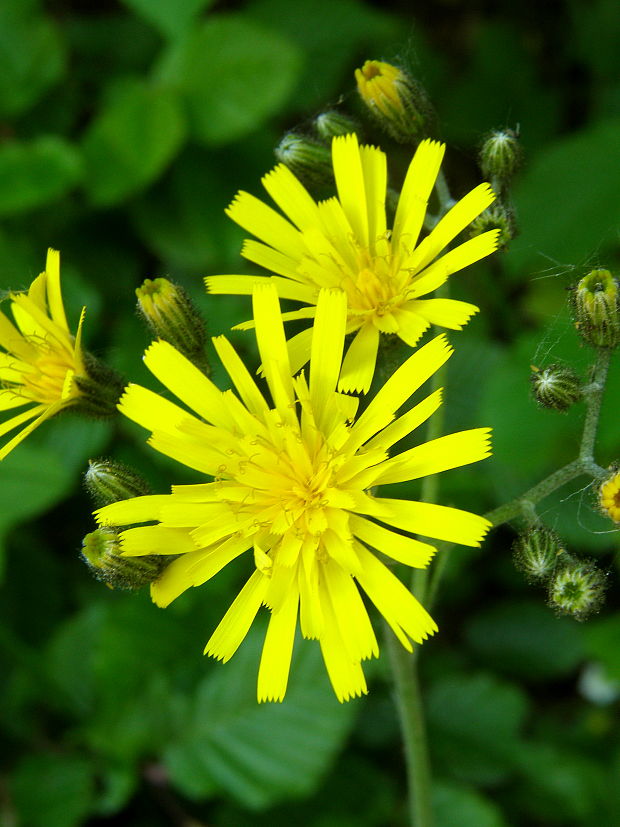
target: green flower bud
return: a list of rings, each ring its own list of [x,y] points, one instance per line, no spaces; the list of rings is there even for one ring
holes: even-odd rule
[[[528,580],[532,582],[539,582],[548,579],[553,572],[560,557],[565,553],[560,539],[553,531],[545,527],[538,527],[518,536],[513,545],[514,562],[517,568],[523,572]]]
[[[606,585],[604,573],[591,561],[577,561],[567,555],[567,561],[556,570],[549,584],[549,603],[558,613],[570,615],[578,620],[583,620],[593,613],[599,610],[604,600],[604,593]]]
[[[565,367],[558,364],[553,364],[541,370],[535,366],[531,366],[532,373],[530,378],[534,397],[542,407],[549,408],[564,412],[576,402],[580,400],[582,393],[582,384],[580,379],[570,367]]]
[[[485,178],[495,179],[502,185],[508,183],[520,166],[522,161],[522,149],[516,133],[509,129],[492,131],[484,140],[480,152],[479,160],[481,169]]]
[[[322,113],[315,118],[314,125],[319,136],[324,140],[331,143],[333,137],[356,133],[359,131],[358,125],[354,119],[340,112],[333,110],[329,110]]]
[[[139,557],[126,557],[122,556],[117,532],[110,528],[99,528],[84,537],[82,544],[82,557],[95,577],[114,589],[134,590],[142,587],[156,580],[166,565],[170,562],[170,558],[158,555],[151,555]]]
[[[571,303],[577,329],[584,340],[592,346],[614,348],[620,341],[620,293],[617,279],[613,277],[609,270],[595,269],[580,280],[571,292]]]
[[[498,245],[498,249],[506,250],[510,242],[517,234],[516,222],[514,217],[514,213],[503,204],[499,202],[495,202],[492,206],[483,211],[479,216],[472,221],[469,227],[469,234],[472,238],[482,234],[490,230],[499,230]]]
[[[300,179],[312,184],[324,184],[332,180],[333,174],[332,168],[331,151],[330,147],[316,139],[292,132],[288,132],[282,139],[274,151],[278,161],[285,165]]]
[[[361,69],[355,70],[358,91],[364,104],[380,126],[397,141],[403,143],[415,142],[431,132],[434,124],[434,112],[424,88],[404,71],[388,63],[368,59]]]
[[[71,410],[79,414],[94,418],[106,418],[117,415],[117,405],[125,386],[123,378],[114,370],[87,352],[83,352],[83,359],[85,374],[75,376],[74,381],[80,392]]]
[[[142,286],[136,289],[138,311],[156,337],[170,343],[207,375],[210,371],[205,354],[206,334],[204,320],[185,290],[167,279],[162,277],[151,280],[146,278]]]
[[[150,486],[142,476],[128,466],[110,459],[89,460],[89,466],[84,475],[84,485],[98,507],[129,498],[150,494]]]
[[[601,484],[599,490],[599,506],[602,513],[616,524],[620,524],[620,473],[617,466],[613,466],[610,470],[613,472]]]

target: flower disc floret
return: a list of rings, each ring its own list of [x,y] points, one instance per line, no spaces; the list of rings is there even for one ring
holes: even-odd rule
[[[253,298],[257,343],[272,401],[268,402],[230,343],[223,337],[214,338],[214,346],[236,390],[223,392],[168,343],[156,341],[145,354],[146,365],[186,408],[137,385],[129,385],[119,407],[124,414],[150,431],[150,446],[208,477],[206,482],[173,486],[171,494],[138,497],[109,505],[96,512],[102,525],[124,526],[119,539],[125,556],[179,555],[150,588],[154,602],[164,607],[190,587],[203,584],[237,557],[252,549],[253,572],[207,643],[205,651],[217,659],[229,660],[242,642],[262,604],[271,612],[258,677],[258,700],[282,700],[286,690],[297,622],[304,637],[318,640],[335,693],[341,701],[367,692],[361,662],[378,654],[378,646],[360,590],[370,598],[407,650],[437,630],[434,621],[375,552],[413,567],[426,567],[436,549],[409,533],[477,546],[490,524],[474,514],[433,504],[375,497],[370,487],[413,479],[480,460],[489,454],[489,429],[478,429],[452,434],[389,457],[389,448],[428,419],[442,401],[437,391],[400,416],[395,415],[417,389],[449,358],[451,350],[442,336],[415,352],[389,379],[357,419],[357,399],[337,392],[346,328],[346,295],[340,290],[322,290],[317,301],[309,374],[293,377],[275,285],[257,285]]]
[[[338,197],[316,203],[291,171],[281,164],[264,177],[262,184],[286,217],[247,192],[239,192],[227,211],[229,217],[259,240],[246,240],[241,254],[275,275],[270,278],[235,275],[212,276],[205,279],[210,292],[225,294],[251,294],[254,284],[269,281],[277,287],[279,297],[303,302],[307,306],[283,315],[285,320],[314,318],[320,288],[338,288],[347,295],[346,332],[355,334],[342,365],[339,389],[343,391],[367,391],[371,383],[381,334],[396,334],[412,348],[431,324],[459,330],[479,308],[466,302],[440,298],[426,298],[451,275],[495,251],[500,231],[491,229],[441,255],[446,246],[493,202],[495,196],[488,184],[481,184],[454,205],[427,236],[420,241],[426,212],[444,154],[444,144],[429,140],[422,141],[413,157],[401,193],[392,228],[388,228],[386,214],[387,170],[386,155],[376,147],[359,145],[355,134],[333,138],[332,161]],[[307,328],[289,342],[291,364],[294,374],[308,361],[312,332]]]

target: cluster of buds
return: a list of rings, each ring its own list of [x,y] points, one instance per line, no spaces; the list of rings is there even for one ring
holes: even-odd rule
[[[582,397],[582,383],[579,377],[570,367],[557,364],[552,364],[542,370],[535,366],[531,366],[531,377],[532,393],[538,404],[543,407],[565,412]]]
[[[513,545],[515,564],[525,575],[529,581],[546,587],[550,606],[561,614],[567,614],[578,620],[583,620],[600,608],[603,602],[606,582],[604,573],[590,560],[577,559],[567,552],[557,534],[542,525],[519,535]]]
[[[620,292],[618,280],[606,269],[593,269],[570,290],[570,302],[577,330],[585,343],[597,348],[615,348],[620,342]]]
[[[82,542],[81,556],[93,575],[112,589],[134,590],[149,584],[158,578],[165,566],[170,562],[171,558],[158,555],[149,555],[138,557],[124,557],[117,532],[112,528],[102,527],[86,535]],[[136,496],[143,496],[150,493],[150,487],[140,474],[123,464],[107,459],[89,460],[89,466],[84,475],[85,487],[98,507]]]
[[[517,233],[515,214],[509,199],[509,187],[522,162],[523,154],[516,130],[500,129],[490,132],[483,140],[479,154],[479,165],[484,176],[490,183],[498,199],[471,224],[469,231],[471,238],[493,229],[499,230],[499,247],[505,250]]]

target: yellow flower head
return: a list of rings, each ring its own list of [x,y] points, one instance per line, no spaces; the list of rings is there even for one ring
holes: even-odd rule
[[[79,400],[80,391],[74,378],[85,373],[83,357],[80,341],[84,310],[81,315],[76,336],[70,334],[65,314],[60,285],[59,252],[51,249],[47,253],[46,269],[34,281],[27,292],[10,293],[9,297],[14,323],[0,312],[0,410],[5,411],[27,406],[25,410],[0,424],[0,437],[21,426],[21,430],[0,449],[1,460],[42,422]]]
[[[440,256],[445,247],[480,213],[490,205],[495,197],[488,184],[480,184],[453,207],[423,240],[419,241],[427,208],[444,152],[444,145],[427,139],[420,144],[410,165],[396,211],[393,228],[389,230],[386,223],[387,166],[385,153],[372,146],[359,146],[355,134],[333,138],[332,157],[338,196],[317,204],[293,174],[281,164],[263,178],[264,187],[289,220],[247,192],[240,192],[228,209],[229,217],[260,240],[246,240],[242,253],[248,259],[278,275],[271,277],[280,297],[304,302],[308,306],[283,315],[285,320],[314,317],[321,287],[338,288],[346,293],[348,310],[346,332],[356,334],[344,359],[340,382],[340,391],[369,390],[374,372],[380,334],[396,334],[409,345],[415,346],[423,332],[432,324],[459,330],[479,308],[465,302],[440,298],[423,298],[445,282],[449,275],[490,254],[497,246],[498,230],[485,232]],[[258,277],[221,274],[205,279],[210,292],[228,294],[251,294]],[[309,328],[291,339],[289,346],[292,369],[296,371],[309,359],[311,333]]]
[[[130,526],[119,534],[125,556],[153,554],[179,555],[151,587],[152,600],[164,607],[190,587],[202,584],[239,556],[252,549],[252,573],[206,645],[205,652],[224,662],[231,658],[246,635],[262,604],[271,611],[258,677],[258,700],[281,700],[285,695],[298,617],[303,637],[318,639],[335,693],[341,701],[367,692],[360,661],[378,655],[378,645],[359,589],[366,593],[408,650],[437,629],[432,619],[380,558],[381,554],[412,567],[425,567],[436,549],[402,531],[477,547],[490,524],[483,518],[460,510],[427,503],[375,497],[370,487],[413,479],[482,459],[489,453],[487,428],[451,434],[388,458],[388,449],[422,423],[441,405],[438,391],[399,417],[394,414],[448,358],[452,352],[442,335],[417,351],[396,371],[354,423],[357,399],[336,392],[346,329],[346,297],[342,291],[322,290],[317,302],[309,377],[292,375],[275,286],[258,285],[253,298],[257,342],[272,403],[267,401],[226,337],[214,338],[216,350],[237,392],[222,392],[167,342],[155,342],[144,355],[147,367],[193,413],[138,385],[129,385],[120,403],[121,412],[150,431],[150,446],[214,480],[172,487],[172,494],[139,497],[111,504],[96,512],[101,525]]]
[[[620,524],[620,473],[616,471],[602,483],[599,490],[599,503],[602,512],[614,522]]]

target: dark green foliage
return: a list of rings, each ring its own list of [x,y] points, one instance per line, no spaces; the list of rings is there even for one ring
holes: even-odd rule
[[[254,271],[239,255],[244,233],[223,215],[238,188],[261,194],[260,178],[275,163],[273,149],[287,131],[312,134],[312,119],[330,107],[357,118],[370,142],[382,142],[360,115],[352,72],[367,59],[395,60],[424,83],[439,117],[438,136],[449,143],[445,170],[457,198],[481,180],[476,159],[482,137],[494,129],[518,129],[525,156],[510,194],[520,232],[505,252],[452,278],[452,295],[482,308],[464,332],[449,335],[455,350],[445,388],[446,431],[492,425],[495,456],[478,467],[447,473],[440,481],[440,502],[482,512],[518,494],[576,455],[583,405],[560,417],[538,408],[527,394],[530,364],[568,363],[587,380],[591,353],[580,345],[566,307],[566,287],[594,268],[620,269],[618,224],[620,220],[619,21],[615,0],[530,5],[526,16],[515,3],[371,3],[366,0],[255,0],[231,4],[200,0],[0,0],[0,291],[25,288],[42,269],[48,245],[62,250],[62,282],[71,328],[87,304],[83,341],[91,352],[135,381],[157,387],[140,362],[150,338],[135,313],[135,287],[162,275],[185,287],[206,318],[210,336],[250,317],[249,300],[204,294],[203,275]],[[149,479],[155,493],[197,477],[146,448],[143,430],[129,422],[84,421],[68,413],[43,427],[0,464],[0,742],[0,824],[43,827],[164,826],[192,818],[215,827],[404,827],[407,821],[403,759],[385,657],[369,666],[370,697],[341,707],[330,693],[316,642],[298,641],[285,704],[257,706],[254,696],[262,623],[228,664],[215,664],[201,649],[248,574],[244,558],[164,611],[151,604],[147,589],[129,595],[93,581],[79,557],[81,539],[96,528],[79,480],[89,460],[104,454],[124,462]],[[441,632],[423,646],[421,666],[433,764],[436,827],[616,827],[620,822],[619,772],[620,624],[616,565],[618,534],[598,513],[586,478],[544,500],[544,521],[577,554],[594,557],[610,585],[606,607],[582,625],[550,611],[544,593],[528,588],[511,562],[512,528],[494,532],[480,550],[452,549],[435,612]],[[605,466],[618,459],[620,364],[614,357],[601,419],[597,461]],[[231,333],[241,352],[256,363],[255,346],[247,334]],[[392,173],[404,169],[408,152],[398,148],[391,157]],[[418,496],[417,484],[389,494]],[[212,380],[226,382],[214,358]]]

